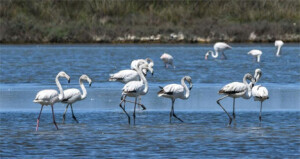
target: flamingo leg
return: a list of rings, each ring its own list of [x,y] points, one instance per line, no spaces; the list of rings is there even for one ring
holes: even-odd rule
[[[127,115],[128,119],[128,123],[130,124],[130,117],[128,113],[126,112],[125,108],[125,104],[126,100],[125,102],[126,97],[125,95],[123,99],[122,97],[122,100],[119,105],[126,115]],[[124,109],[122,105],[122,104],[124,101]]]
[[[169,118],[171,124],[172,121],[173,111],[173,102],[174,100],[172,98],[172,104]]]
[[[146,110],[146,108],[143,104],[137,103],[136,104],[140,106],[141,106],[143,110]],[[136,103],[131,101],[126,100],[123,100],[130,103]]]
[[[262,102],[261,100],[260,113],[259,117],[260,123],[262,120],[261,116],[262,112]]]
[[[226,54],[225,56],[224,52],[222,52],[222,55],[225,60],[227,59]]]
[[[221,106],[220,101],[229,96],[227,95],[224,96],[217,100],[217,104],[221,107],[228,116],[229,118],[229,125],[231,125],[232,119],[232,118],[222,105]]]
[[[56,123],[55,118],[54,112],[53,105],[51,105],[53,118],[53,122],[57,130],[58,130],[58,127]]]
[[[70,104],[72,113],[72,118],[78,123],[79,123],[74,114],[72,104]]]
[[[175,118],[182,122],[184,121],[182,120],[178,117],[176,115],[174,112],[174,106],[175,100],[172,100],[172,113]]]
[[[39,121],[42,111],[44,105],[42,105],[41,108],[37,121],[36,131],[38,131],[39,123]]]
[[[66,115],[66,114],[69,104],[67,104],[66,108],[63,115],[63,122],[61,123],[64,123]]]
[[[135,120],[136,116],[135,112],[136,114],[136,106],[137,102],[136,104],[137,100],[137,96],[135,99],[134,111],[133,114],[134,124],[135,126]]]
[[[233,112],[232,114],[234,121],[236,116],[235,113],[235,98],[233,98]]]

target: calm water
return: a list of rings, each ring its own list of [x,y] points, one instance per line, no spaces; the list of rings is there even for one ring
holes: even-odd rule
[[[0,157],[24,158],[77,157],[81,158],[102,157],[116,158],[123,157],[140,158],[144,157],[161,158],[224,158],[300,158],[300,49],[299,44],[285,44],[282,49],[282,56],[276,58],[274,44],[233,44],[233,49],[226,52],[228,60],[204,60],[205,51],[212,49],[212,45],[0,45],[0,140]],[[155,61],[154,76],[148,76],[150,90],[142,100],[147,108],[146,112],[138,109],[136,125],[128,125],[126,116],[119,107],[122,84],[107,81],[110,73],[129,68],[132,59],[151,57]],[[60,80],[64,88],[78,88],[78,79],[81,74],[88,74],[93,80],[92,88],[87,88],[88,94],[87,99],[74,104],[74,111],[79,123],[73,121],[69,110],[66,123],[62,124],[62,115],[65,105],[59,103],[55,104],[55,114],[60,130],[56,131],[52,121],[51,111],[50,107],[45,107],[41,119],[39,132],[35,132],[36,120],[41,106],[32,102],[38,90],[50,88],[56,89],[54,79],[57,73],[62,70],[66,71],[71,77],[71,84],[67,84],[66,80]],[[262,68],[263,75],[259,83],[267,87],[271,98],[263,103],[263,121],[260,125],[258,118],[259,112],[259,101],[236,99],[236,123],[228,127],[228,117],[216,103],[217,99],[222,97],[216,93],[224,84],[234,81],[241,81],[244,74],[249,72],[253,74],[256,68]],[[175,104],[175,111],[186,123],[169,123],[170,100],[157,97],[158,86],[162,86],[170,83],[179,83],[181,78],[186,75],[191,75],[194,85],[189,100],[177,100]],[[176,69],[164,69],[163,64],[159,58],[164,51],[173,55]],[[252,49],[259,49],[263,51],[261,63],[255,63],[251,56],[246,53]],[[232,109],[232,99],[224,99],[222,103],[230,113]],[[127,104],[126,109],[132,115],[133,104]]]

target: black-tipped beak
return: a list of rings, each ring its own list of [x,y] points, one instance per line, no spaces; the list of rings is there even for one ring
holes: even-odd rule
[[[193,88],[191,87],[188,89],[191,90]]]
[[[254,87],[254,84],[252,84],[252,87]]]
[[[152,72],[152,77],[154,74],[154,72]]]
[[[70,79],[68,79],[68,83],[70,83]]]
[[[91,87],[92,82],[91,84],[90,82],[89,87]]]

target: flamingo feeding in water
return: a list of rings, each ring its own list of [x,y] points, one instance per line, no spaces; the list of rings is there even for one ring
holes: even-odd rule
[[[217,100],[217,104],[220,105],[220,106],[228,116],[229,118],[229,125],[231,125],[232,119],[232,118],[229,114],[220,103],[220,101],[227,97],[229,97],[233,98],[233,111],[232,116],[233,114],[233,119],[235,119],[235,98],[237,98],[241,97],[245,99],[247,99],[251,98],[251,92],[252,88],[255,83],[255,79],[253,78],[251,74],[248,73],[244,75],[243,79],[243,83],[239,82],[233,82],[226,85],[221,89],[219,90],[219,94],[223,94],[226,95]],[[247,80],[251,80],[251,81],[248,85]]]
[[[174,66],[173,67],[175,70],[175,67],[173,63],[173,58],[170,54],[166,53],[163,53],[161,57],[160,58],[164,63],[165,64],[165,68],[168,68],[168,65]]]
[[[62,101],[60,102],[67,104],[66,107],[65,111],[63,115],[63,124],[65,120],[65,116],[69,105],[70,105],[72,113],[72,117],[78,124],[78,122],[73,112],[73,109],[72,104],[78,101],[85,99],[87,95],[87,92],[85,87],[83,83],[83,81],[88,81],[90,87],[92,83],[92,81],[88,76],[84,74],[79,79],[79,83],[82,90],[83,94],[81,94],[80,90],[73,88],[65,90],[64,91],[64,97]]]
[[[252,88],[252,95],[254,99],[254,101],[259,101],[261,102],[260,109],[259,119],[261,123],[262,118],[261,120],[262,108],[262,104],[264,100],[269,99],[268,92],[267,88],[260,85],[257,85]],[[262,74],[262,73],[260,69],[257,69],[256,68],[254,77],[257,83],[260,78],[261,78]]]
[[[137,69],[135,68],[140,77],[140,81],[133,81],[129,82],[123,87],[122,91],[122,95],[120,105],[119,105],[126,115],[127,115],[128,119],[128,123],[130,124],[130,117],[126,111],[125,108],[125,103],[128,102],[126,99],[127,96],[131,97],[135,97],[133,117],[134,121],[134,125],[136,116],[135,113],[136,111],[137,97],[147,94],[148,90],[148,83],[142,72],[142,69],[148,69],[148,65],[147,63],[139,62],[137,65]],[[123,108],[122,103],[124,103],[124,107]],[[137,104],[140,105],[143,107],[142,104]]]
[[[59,94],[57,91],[58,90],[50,89],[43,90],[38,92],[33,102],[41,104],[41,108],[37,121],[36,131],[38,131],[39,123],[39,121],[43,108],[44,105],[51,105],[53,118],[53,122],[57,130],[58,130],[58,127],[56,123],[55,118],[53,106],[56,103],[62,101],[64,97],[63,88],[62,88],[58,78],[63,77],[65,77],[68,81],[69,84],[70,82],[70,77],[64,72],[62,71],[58,73],[55,79],[56,84],[60,92]]]
[[[251,51],[247,53],[253,56],[255,59],[256,57],[256,61],[259,62],[260,62],[260,58],[262,54],[262,51],[254,49],[255,50],[251,50]]]
[[[137,70],[137,64],[140,62],[147,63],[149,67],[148,68],[148,69],[143,69],[142,71],[145,76],[146,76],[149,69],[150,73],[151,71],[152,77],[154,72],[153,69],[154,63],[152,59],[148,58],[144,59],[140,59],[134,60],[131,62],[131,68],[133,71],[136,67]]]
[[[280,52],[281,48],[284,44],[282,40],[276,40],[274,44],[276,46],[274,47],[278,47],[277,48],[276,56],[280,56]]]
[[[177,98],[184,99],[184,100],[189,98],[190,94],[190,90],[192,89],[192,80],[190,76],[184,76],[181,80],[181,85],[177,84],[170,84],[164,87],[160,87],[161,90],[157,93],[158,95],[158,97],[162,97],[169,98],[172,100],[172,105],[170,115],[170,122],[171,124],[171,120],[172,116],[173,116],[180,121],[183,122],[183,120],[182,120],[175,115],[174,110],[174,105],[175,101]],[[186,80],[189,84],[189,89],[185,83]]]
[[[205,54],[205,60],[207,60],[210,53],[213,58],[217,58],[219,54],[219,52],[221,52],[224,59],[228,59],[227,58],[224,53],[224,51],[225,51],[232,48],[232,47],[227,44],[223,42],[218,42],[214,44],[214,48],[213,46],[215,52],[214,52],[210,50]]]

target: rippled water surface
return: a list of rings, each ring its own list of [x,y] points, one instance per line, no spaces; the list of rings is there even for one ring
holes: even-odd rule
[[[213,47],[210,43],[203,45],[0,45],[0,157],[25,158],[69,158],[73,157],[84,158],[142,158],[146,157],[157,158],[300,158],[300,49],[299,44],[284,44],[280,58],[275,56],[276,49],[273,44],[232,44],[233,49],[225,52],[229,60],[211,59],[204,61],[204,54]],[[149,83],[149,91],[147,95],[142,97],[142,102],[147,108],[146,112],[138,109],[136,125],[128,125],[127,118],[119,106],[122,84],[108,81],[109,74],[124,69],[129,69],[132,59],[151,57],[154,61],[154,76],[146,76]],[[66,71],[71,77],[71,84],[67,84],[66,80],[61,80],[63,88],[78,88],[78,78],[83,73],[89,75],[93,81],[92,87],[87,88],[88,95],[86,99],[74,104],[74,112],[80,123],[73,122],[70,110],[68,111],[66,123],[62,125],[62,114],[65,108],[64,104],[56,103],[54,107],[55,115],[59,128],[57,132],[52,122],[51,107],[45,107],[41,116],[39,132],[35,131],[36,122],[40,109],[40,105],[32,102],[37,92],[42,89],[57,89],[54,80],[57,73],[62,70]],[[253,73],[256,68],[262,68],[263,75],[259,83],[268,88],[270,98],[263,103],[262,123],[259,123],[259,102],[242,99],[236,99],[236,121],[231,126],[227,126],[228,118],[215,101],[223,96],[216,94],[224,84],[235,81],[241,81],[245,73]],[[181,78],[186,75],[191,75],[194,87],[188,100],[175,100],[175,113],[186,122],[182,123],[174,119],[172,124],[168,123],[171,100],[157,97],[158,86],[174,83],[179,83]],[[173,55],[176,69],[165,69],[159,58],[164,51]],[[253,58],[246,53],[253,49],[260,49],[263,53],[260,63],[253,62]],[[221,102],[230,114],[232,110],[232,98],[227,98]],[[132,117],[133,105],[127,104],[126,109]]]

